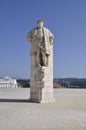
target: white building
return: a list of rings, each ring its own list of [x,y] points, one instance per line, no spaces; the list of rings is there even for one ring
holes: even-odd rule
[[[7,76],[2,79],[0,79],[0,88],[17,88],[17,83],[16,79],[12,79],[11,77]]]

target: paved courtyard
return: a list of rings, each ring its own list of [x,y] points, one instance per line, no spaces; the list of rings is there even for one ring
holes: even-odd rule
[[[33,103],[28,102],[28,100],[30,96],[29,92],[30,90],[26,88],[27,89],[20,88],[10,89],[2,89],[1,87],[0,92],[0,130],[86,130],[86,89],[54,89],[54,96],[56,100],[55,103],[47,103],[43,104]]]

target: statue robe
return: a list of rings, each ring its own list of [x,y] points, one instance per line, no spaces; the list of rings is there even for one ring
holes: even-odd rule
[[[38,50],[39,46],[38,46],[40,42],[38,38],[37,37],[37,28],[38,27],[34,28],[29,32],[28,33],[26,39],[31,42],[30,54],[32,55],[38,52]],[[50,30],[46,29],[48,28],[43,27],[44,41],[43,40],[44,44],[45,53],[49,55],[50,55],[50,47],[52,44],[54,37],[52,33],[51,34]]]

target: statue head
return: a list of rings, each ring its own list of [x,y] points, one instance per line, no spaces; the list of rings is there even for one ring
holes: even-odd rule
[[[37,26],[40,28],[42,28],[44,23],[43,20],[38,20],[37,22]]]

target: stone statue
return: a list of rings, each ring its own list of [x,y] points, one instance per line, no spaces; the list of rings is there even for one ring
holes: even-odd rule
[[[31,55],[35,55],[35,65],[39,67],[46,66],[48,66],[49,62],[49,56],[51,52],[50,51],[50,46],[52,46],[52,44],[54,37],[52,33],[47,28],[43,27],[44,22],[42,20],[38,20],[37,23],[37,27],[32,29],[27,35],[26,39],[31,42],[31,46],[30,53]]]
[[[33,28],[29,33],[28,31],[26,38],[31,44],[30,53],[31,61],[30,78],[30,101],[35,102],[43,103],[44,102],[51,102],[55,101],[54,97],[53,96],[53,44],[52,44],[54,37],[52,33],[48,29],[43,26],[44,22],[42,20],[38,20],[37,23],[37,27]]]

